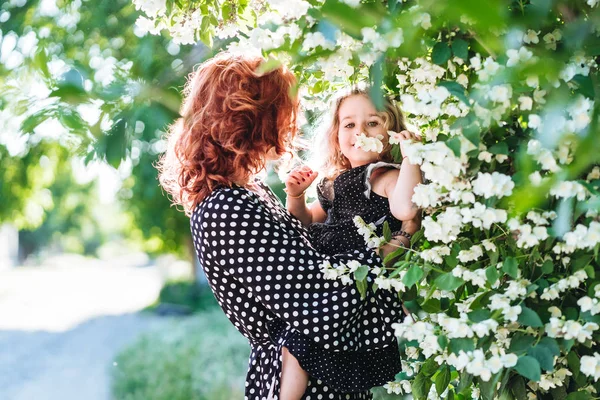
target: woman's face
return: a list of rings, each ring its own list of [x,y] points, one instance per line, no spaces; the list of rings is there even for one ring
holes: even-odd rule
[[[369,98],[364,95],[352,95],[342,101],[338,113],[339,122],[338,135],[338,141],[342,154],[349,160],[352,167],[361,166],[379,160],[380,154],[373,151],[366,151],[355,145],[358,137],[362,132],[365,136],[375,138],[380,135],[383,137],[382,141],[384,145],[387,143],[387,132],[384,121]]]

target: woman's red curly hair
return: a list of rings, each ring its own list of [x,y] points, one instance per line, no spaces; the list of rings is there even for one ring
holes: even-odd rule
[[[172,125],[168,135],[168,147],[158,165],[160,183],[171,196],[174,203],[182,206],[188,216],[198,204],[217,187],[230,187],[234,184],[242,185],[248,182],[255,173],[265,168],[267,152],[274,151],[279,155],[291,150],[291,144],[297,132],[296,120],[298,109],[298,99],[291,93],[297,81],[292,73],[282,66],[262,74],[258,69],[265,60],[260,57],[236,56],[224,53],[206,61],[189,77],[184,90],[184,99],[181,110],[181,118]]]

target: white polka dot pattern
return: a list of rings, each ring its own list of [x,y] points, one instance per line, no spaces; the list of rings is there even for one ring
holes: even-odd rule
[[[388,199],[370,191],[370,187],[367,183],[370,175],[368,169],[372,163],[345,171],[332,181],[325,179],[321,181],[317,187],[318,200],[327,214],[326,222],[310,224],[309,229],[311,241],[316,250],[329,255],[350,251],[365,246],[364,238],[359,233],[353,222],[353,218],[358,215],[368,224],[375,223],[377,227],[376,234],[383,236],[383,222],[388,221],[391,231],[401,230],[402,222],[393,217],[389,207]],[[384,167],[392,164],[383,164]],[[366,190],[369,196],[365,195]]]
[[[366,250],[331,257],[320,254],[311,246],[307,232],[296,219],[288,213],[268,187],[261,184],[262,191],[260,195],[243,188],[223,188],[216,190],[197,207],[191,218],[191,229],[198,257],[217,300],[228,317],[236,327],[250,342],[252,349],[246,383],[246,400],[266,399],[273,385],[273,392],[278,398],[281,367],[281,347],[285,345],[312,377],[303,399],[370,399],[368,388],[385,383],[400,370],[398,351],[391,324],[401,318],[401,307],[395,295],[386,291],[370,292],[366,299],[362,300],[356,289],[324,278],[319,269],[320,263],[327,259],[333,264],[354,259],[370,265],[380,264],[380,260],[374,253]]]

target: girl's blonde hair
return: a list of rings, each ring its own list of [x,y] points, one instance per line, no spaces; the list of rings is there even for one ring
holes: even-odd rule
[[[338,134],[340,124],[339,115],[339,111],[343,101],[352,96],[361,95],[370,98],[368,90],[359,88],[353,88],[335,96],[332,101],[332,106],[329,110],[329,123],[317,138],[318,159],[316,161],[317,167],[323,178],[334,179],[342,172],[351,168],[350,162],[342,153],[339,145]],[[385,126],[387,131],[399,132],[407,129],[405,123],[404,116],[402,112],[392,99],[386,96],[384,99],[384,110],[379,113],[384,120]],[[380,157],[380,161],[394,162],[391,152],[392,148],[388,141],[385,145]]]

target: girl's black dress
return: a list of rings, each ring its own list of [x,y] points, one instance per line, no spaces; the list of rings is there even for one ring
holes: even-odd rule
[[[312,246],[307,231],[296,218],[291,215],[267,186],[260,183],[260,194],[241,187],[216,189],[196,207],[191,218],[191,230],[198,257],[217,300],[232,323],[250,341],[251,351],[244,398],[250,400],[278,399],[281,373],[282,347],[287,347],[311,377],[302,400],[333,399],[371,399],[369,388],[390,382],[401,368],[397,344],[391,325],[402,318],[401,306],[396,294],[385,290],[368,291],[367,298],[362,300],[354,285],[344,285],[338,280],[325,280],[319,266],[326,259],[334,266],[341,262],[356,260],[372,267],[381,266],[381,259],[362,244],[355,250],[333,256],[324,255]]]
[[[383,236],[383,222],[387,221],[392,232],[400,230],[402,223],[393,216],[390,210],[388,198],[379,195],[371,190],[370,178],[373,171],[378,168],[399,168],[399,165],[382,162],[378,162],[354,168],[343,172],[333,180],[323,179],[317,187],[318,199],[323,209],[328,214],[324,223],[313,223],[308,228],[313,246],[320,252],[331,255],[345,252],[365,247],[365,239],[358,232],[353,220],[355,216],[360,216],[366,224],[373,223],[378,227],[375,231],[378,236]]]

